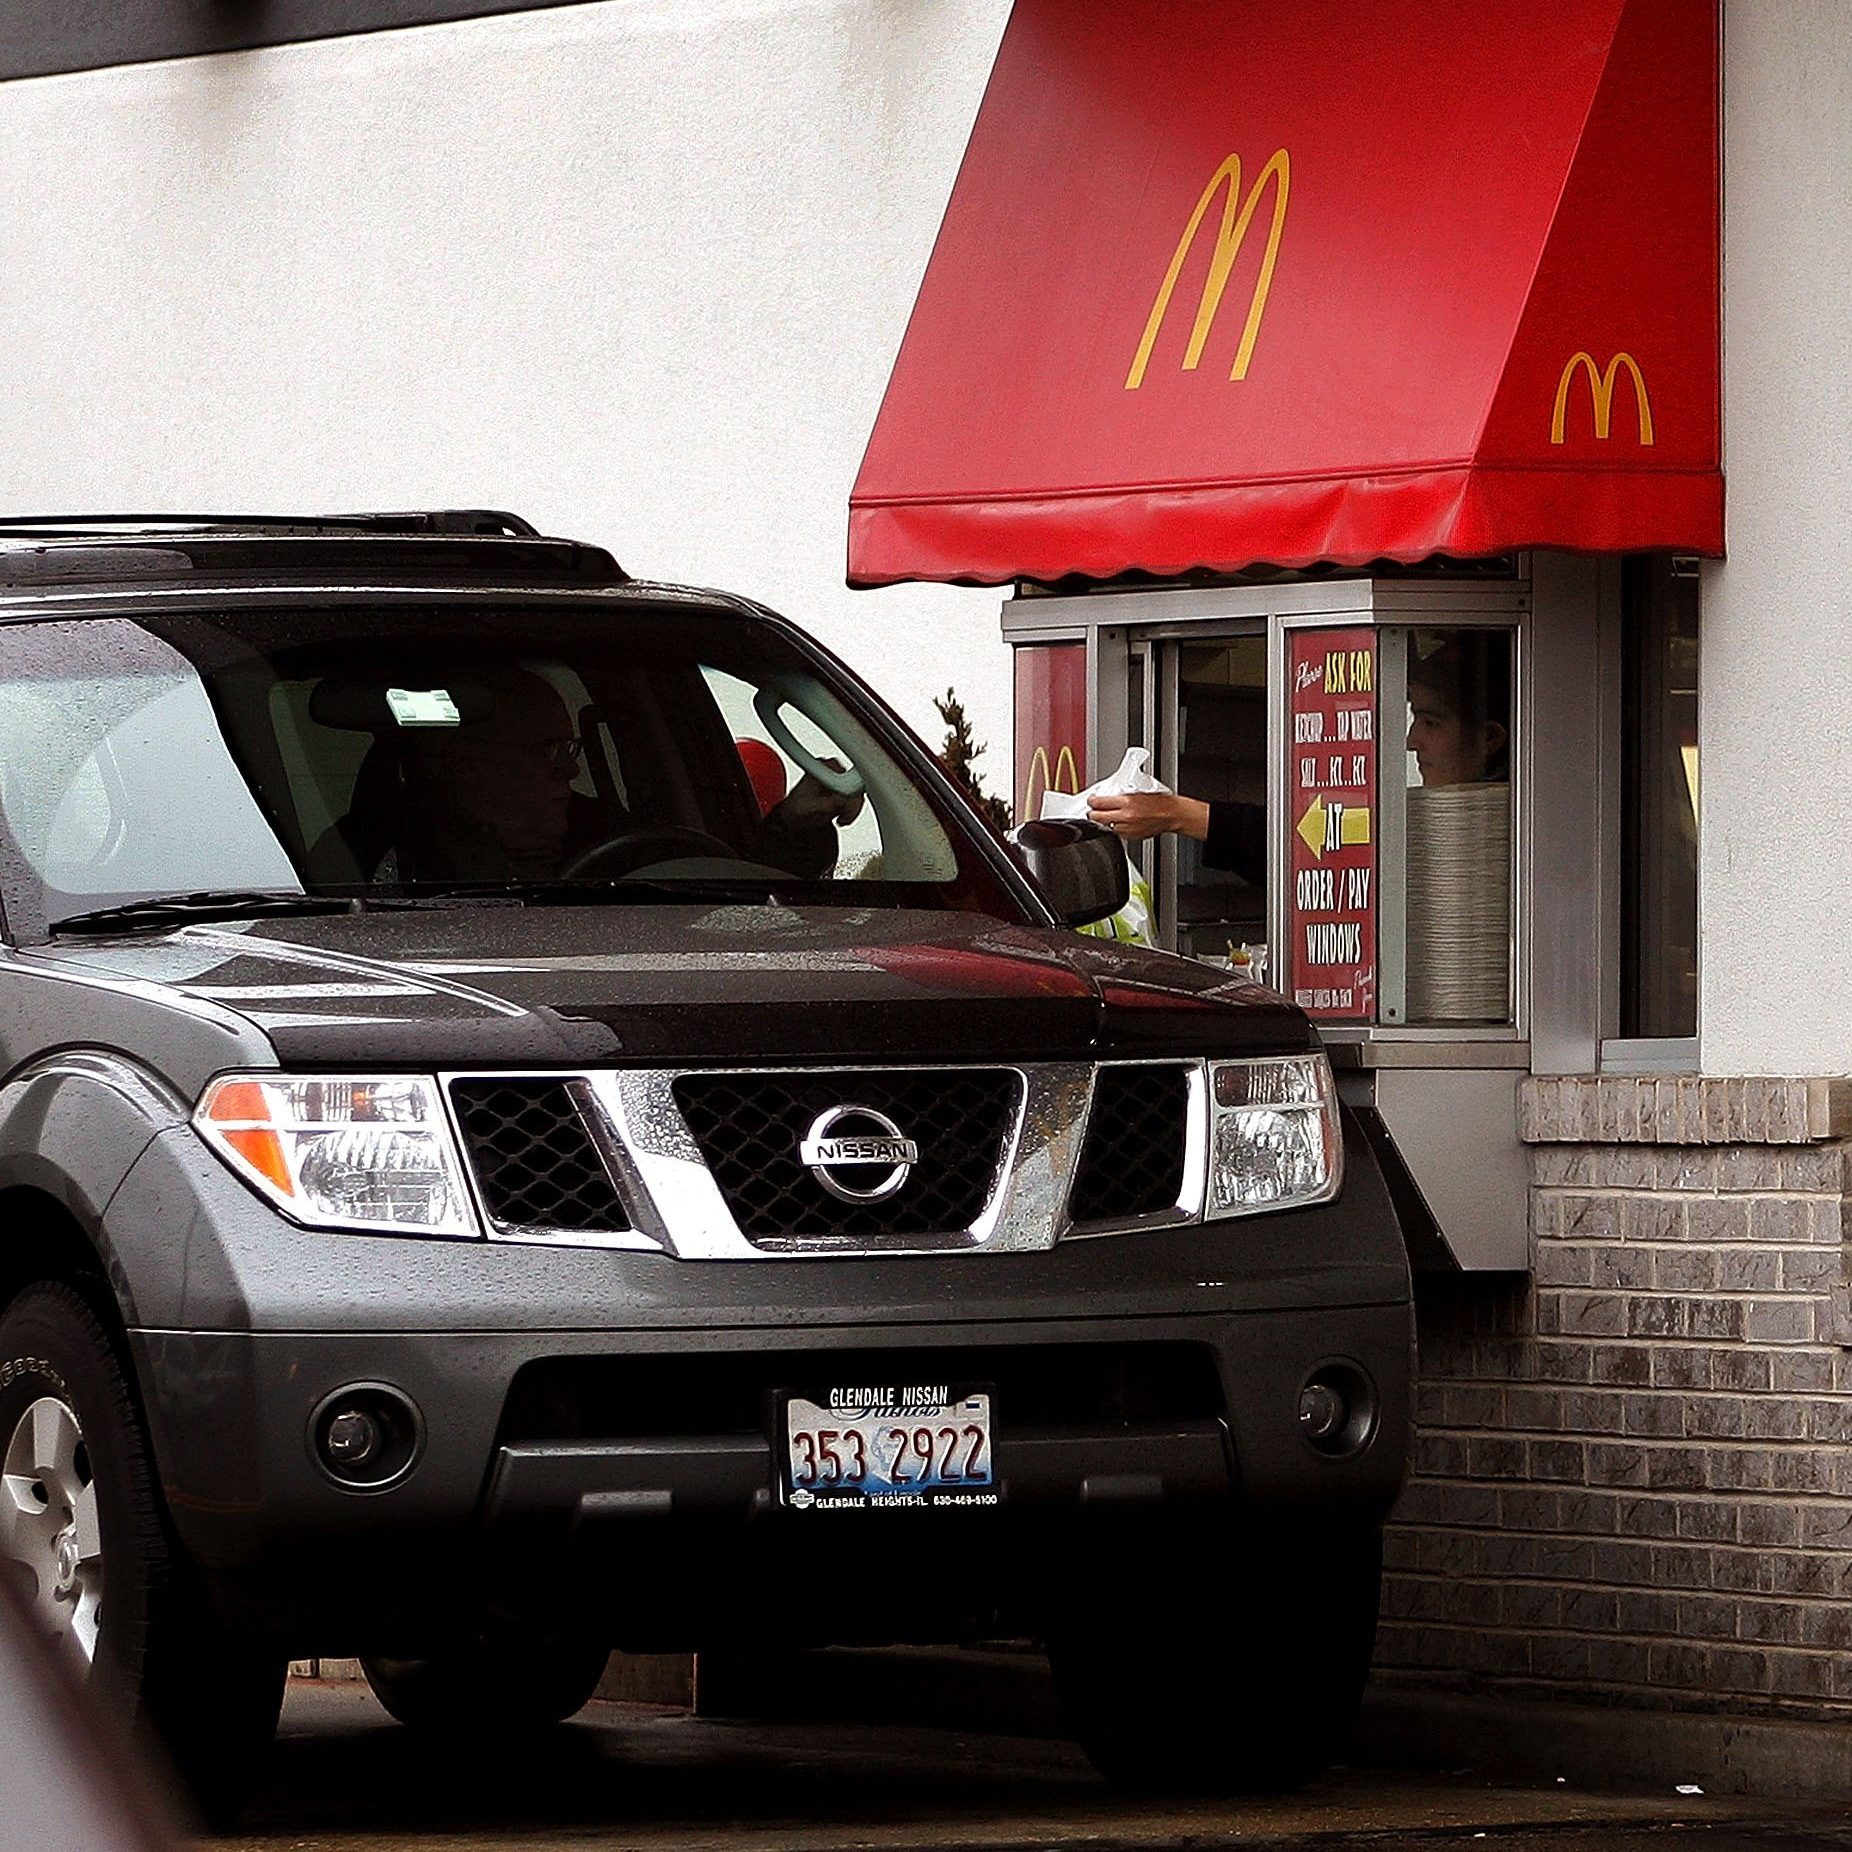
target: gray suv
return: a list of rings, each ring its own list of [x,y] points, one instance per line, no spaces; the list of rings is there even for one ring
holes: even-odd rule
[[[154,519],[0,524],[0,1556],[72,1663],[159,1739],[209,1804],[226,1799],[274,1727],[288,1657],[359,1654],[387,1708],[409,1725],[503,1730],[562,1719],[590,1696],[608,1650],[1042,1638],[1077,1735],[1106,1775],[1129,1784],[1252,1787],[1302,1780],[1340,1746],[1370,1661],[1383,1519],[1405,1467],[1411,1332],[1407,1267],[1390,1198],[1302,1014],[1230,973],[1073,932],[1123,898],[1123,856],[1087,826],[1028,826],[1006,845],[895,717],[797,627],[733,595],[630,580],[605,551],[473,512],[299,520]]]

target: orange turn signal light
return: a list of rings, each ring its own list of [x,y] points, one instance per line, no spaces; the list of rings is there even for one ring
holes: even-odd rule
[[[223,1084],[212,1094],[203,1116],[213,1128],[225,1148],[285,1197],[296,1196],[296,1183],[291,1172],[281,1135],[274,1127],[268,1099],[260,1082],[239,1081]]]
[[[225,1146],[285,1196],[295,1196],[295,1184],[290,1172],[280,1136],[272,1128],[234,1128],[225,1130],[221,1134]]]

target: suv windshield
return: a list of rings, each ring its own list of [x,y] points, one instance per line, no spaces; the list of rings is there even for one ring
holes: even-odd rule
[[[880,717],[782,632],[751,619],[697,608],[596,609],[556,604],[313,608],[14,624],[0,636],[0,798],[16,880],[29,876],[48,923],[151,897],[214,892],[371,898],[487,892],[548,899],[778,897],[827,904],[952,908],[1022,916],[1020,903],[949,803],[882,737]]]

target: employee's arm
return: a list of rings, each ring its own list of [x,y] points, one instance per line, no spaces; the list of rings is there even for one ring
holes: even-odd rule
[[[1089,802],[1089,817],[1127,841],[1139,841],[1169,831],[1203,842],[1203,861],[1208,866],[1233,872],[1258,885],[1265,879],[1265,806],[1239,801],[1207,802],[1169,793],[1149,792],[1096,797]]]

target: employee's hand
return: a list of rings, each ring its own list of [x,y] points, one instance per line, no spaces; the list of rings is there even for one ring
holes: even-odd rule
[[[1097,796],[1089,800],[1089,819],[1128,841],[1141,841],[1165,832],[1173,832],[1199,840],[1206,840],[1209,822],[1209,804],[1171,793],[1147,792],[1121,795]]]

